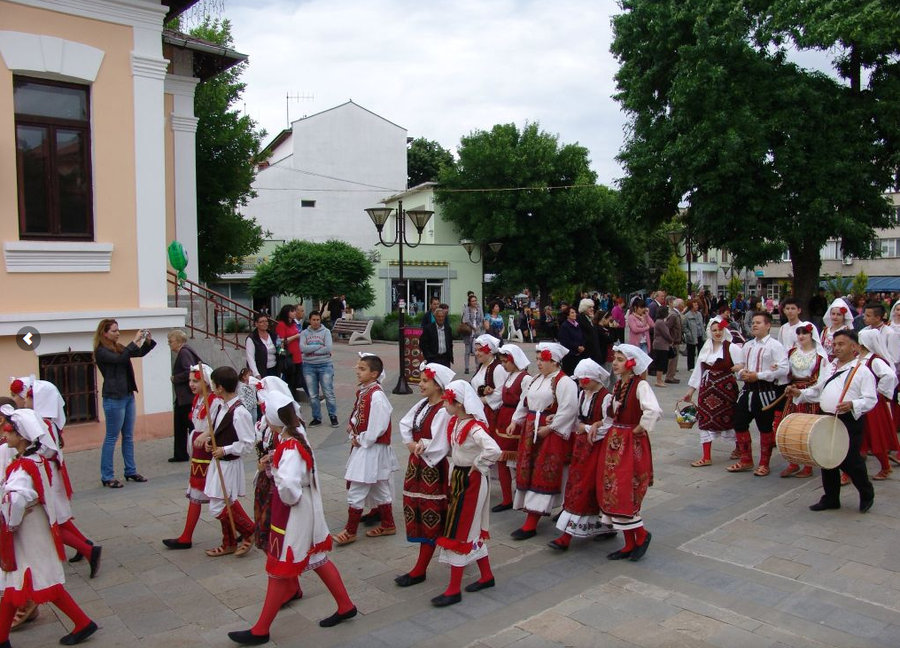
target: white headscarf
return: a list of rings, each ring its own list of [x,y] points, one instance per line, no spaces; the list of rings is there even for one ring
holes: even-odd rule
[[[562,345],[554,342],[542,342],[537,344],[535,348],[537,353],[540,355],[543,351],[547,351],[550,353],[552,361],[559,364],[564,356],[568,354],[569,350]]]
[[[869,352],[876,354],[886,361],[888,364],[892,364],[889,358],[888,351],[884,340],[884,336],[876,330],[872,329],[864,329],[858,332],[858,336],[859,344],[866,347]]]
[[[587,378],[598,382],[602,384],[607,382],[609,378],[609,372],[592,359],[587,358],[580,361],[576,366],[573,373],[573,378],[578,379]]]
[[[900,324],[894,323],[894,315],[896,311],[900,308],[900,299],[898,299],[893,305],[890,312],[888,324],[893,325],[896,329]]]
[[[262,394],[262,399],[265,404],[265,419],[269,426],[274,427],[284,427],[286,423],[282,421],[278,413],[285,406],[293,403],[296,415],[300,420],[300,408],[298,404],[287,395],[279,391],[267,391]]]
[[[10,412],[6,405],[2,409],[3,414],[12,421],[15,426],[17,433],[31,443],[39,439],[43,440],[44,437],[49,435],[46,425],[42,419],[31,409],[16,409]]]
[[[511,356],[513,362],[518,370],[526,369],[530,365],[530,361],[523,350],[518,346],[514,344],[506,344],[498,350],[498,354]]]
[[[844,326],[852,327],[853,317],[847,304],[842,298],[836,298],[828,308],[828,317],[826,321],[828,322],[828,326],[830,329],[832,324],[831,315],[831,311],[834,309],[842,309],[844,320]]]
[[[490,351],[489,352],[493,354],[497,353],[500,347],[501,341],[497,338],[488,334],[482,334],[475,338],[474,343],[476,347],[480,347],[484,346],[489,347]]]
[[[730,321],[720,315],[716,315],[709,320],[706,327],[706,337],[708,341],[711,336],[711,330],[714,325],[723,321],[730,323]],[[726,325],[724,329],[725,333],[724,340],[731,342],[733,339],[733,335],[730,329],[730,326]]]
[[[453,401],[462,404],[465,412],[486,425],[487,421],[484,411],[484,406],[473,387],[467,381],[459,380],[454,380],[448,384],[444,391],[443,399]]]
[[[58,389],[53,383],[43,380],[35,380],[32,389],[32,407],[36,414],[41,418],[51,420],[58,429],[63,429],[66,423],[65,402]]]
[[[212,367],[206,364],[201,363],[196,365],[191,365],[189,370],[191,375],[196,378],[198,373],[207,386],[211,389],[211,374],[213,370]]]
[[[287,397],[288,399],[293,400],[289,385],[283,380],[276,376],[268,376],[263,378],[259,382],[261,385],[260,392],[258,396],[261,401],[265,402],[269,394],[279,393]]]
[[[426,371],[430,373],[430,377],[442,390],[446,388],[449,383],[455,378],[455,371],[448,367],[437,363],[421,363],[420,370],[424,376]]]
[[[614,347],[614,351],[622,353],[627,358],[635,361],[635,365],[631,371],[636,375],[640,375],[644,373],[653,362],[651,357],[637,346],[628,344],[619,344]]]
[[[23,399],[27,397],[33,386],[35,381],[35,375],[30,375],[30,376],[18,378],[10,376],[10,393]]]

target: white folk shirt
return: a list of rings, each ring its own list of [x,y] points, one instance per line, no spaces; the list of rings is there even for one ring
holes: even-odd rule
[[[232,500],[245,494],[245,473],[242,459],[238,458],[227,461],[220,461],[212,460],[210,464],[204,490],[205,495],[211,498]],[[246,450],[253,447],[255,440],[255,429],[252,416],[246,408],[241,405],[235,408],[233,418],[233,424],[239,440],[227,446],[220,446],[226,454],[240,457]],[[241,403],[240,397],[236,396],[224,404],[220,399],[212,404],[213,420],[212,434],[230,408],[236,403]],[[220,480],[218,475],[220,471],[224,479]],[[222,489],[223,481],[225,486],[225,493]]]
[[[433,427],[434,435],[431,440],[423,439],[421,442],[425,449],[422,455],[423,460],[432,467],[436,465],[445,457],[449,455],[450,462],[453,466],[464,467],[473,467],[483,474],[488,474],[491,465],[500,458],[501,451],[497,443],[485,430],[481,425],[475,425],[471,427],[463,443],[459,444],[460,431],[468,424],[470,419],[457,420],[457,424],[451,435],[447,435],[449,420],[445,421],[441,428]]]
[[[874,375],[877,385],[877,392],[883,395],[889,402],[893,399],[894,393],[897,383],[897,377],[893,367],[890,366],[884,359],[877,357],[871,362],[871,371]],[[871,353],[860,360],[860,362],[868,364]]]
[[[890,357],[886,359],[891,365],[895,369],[895,373],[900,371],[900,335],[893,327],[886,325],[882,325],[877,328],[867,326],[862,330],[877,330],[883,337],[887,351]]]
[[[642,413],[639,424],[647,433],[652,432],[656,423],[662,416],[662,410],[654,392],[649,383],[645,380],[640,380],[635,391],[639,402]],[[614,416],[623,403],[610,399],[609,402],[610,407],[606,414],[609,416]]]
[[[358,434],[357,439],[359,447],[352,447],[345,473],[345,479],[349,481],[371,484],[390,478],[391,473],[399,469],[395,453],[390,445],[375,442],[387,429],[391,421],[392,407],[384,391],[379,389],[372,392],[367,428]],[[350,420],[351,427],[355,427],[357,423],[355,411]]]
[[[789,366],[787,353],[784,346],[769,335],[760,340],[754,338],[744,344],[743,349],[745,364],[745,370],[756,373],[758,380],[770,382],[780,385],[786,385],[788,381]],[[751,399],[755,394],[751,393]],[[748,383],[744,386],[752,384]]]
[[[422,399],[414,405],[400,421],[399,425],[401,438],[404,444],[408,444],[414,442],[412,430],[416,425],[420,426],[428,414],[430,407],[427,403],[427,399]],[[432,438],[440,434],[445,434],[450,417],[440,400],[439,409],[435,414],[432,420],[430,431]]]
[[[824,367],[820,372],[819,378],[816,384],[801,391],[795,402],[800,403],[818,402],[823,412],[830,414],[834,414],[844,392],[845,384],[849,382],[849,386],[843,400],[852,402],[853,406],[851,411],[855,419],[860,418],[875,407],[877,401],[876,397],[875,382],[873,374],[862,365],[856,372],[852,371],[860,361],[856,360],[849,362],[841,367],[837,367],[837,359]],[[849,380],[852,373],[853,379]]]
[[[578,416],[578,396],[576,383],[563,373],[556,384],[556,397],[558,408],[549,425],[551,430],[563,438],[568,440]],[[523,394],[512,420],[517,423],[524,422],[529,410],[540,412],[553,406],[553,394],[552,381],[560,372],[555,371],[549,375],[540,374],[533,378],[527,390],[523,390]],[[540,413],[535,420],[535,431],[544,424]]]
[[[495,411],[499,409],[502,404],[502,387],[508,375],[503,366],[499,364],[495,367],[493,375],[494,392],[481,397],[482,402],[486,404],[489,408]],[[482,364],[472,379],[470,383],[477,393],[478,388],[484,386],[486,382],[487,369],[492,365],[486,365]]]

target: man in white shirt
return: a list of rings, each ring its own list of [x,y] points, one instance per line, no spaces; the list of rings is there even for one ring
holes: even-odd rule
[[[760,461],[754,472],[754,476],[767,476],[770,472],[769,463],[774,444],[773,427],[775,408],[769,407],[780,395],[788,381],[788,359],[786,351],[782,344],[770,336],[772,317],[766,310],[753,314],[751,332],[754,337],[743,346],[745,367],[738,376],[744,383],[736,405],[734,422],[737,449],[740,453],[740,460],[726,469],[730,472],[743,472],[753,470],[752,441],[749,430],[750,423],[755,421],[760,435]]]
[[[857,334],[853,331],[845,329],[834,333],[834,346],[835,360],[823,368],[815,385],[801,391],[792,385],[784,391],[798,403],[817,401],[825,414],[836,414],[845,425],[849,435],[849,450],[842,463],[835,469],[822,469],[822,479],[824,494],[818,502],[809,506],[810,510],[817,511],[840,508],[840,470],[849,475],[860,496],[859,511],[865,514],[874,504],[874,489],[867,474],[865,461],[860,454],[863,432],[863,416],[876,406],[876,387],[872,372],[857,368],[866,368],[856,358],[859,348]]]

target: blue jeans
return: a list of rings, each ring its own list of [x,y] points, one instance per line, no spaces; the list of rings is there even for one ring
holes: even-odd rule
[[[134,444],[133,437],[136,412],[134,394],[124,398],[103,397],[103,407],[106,423],[106,433],[101,454],[101,480],[108,481],[115,479],[114,464],[114,450],[120,431],[122,436],[122,452],[124,463],[124,474],[128,477],[137,473],[134,457]]]
[[[303,373],[309,392],[313,418],[321,421],[321,405],[318,397],[320,380],[325,397],[327,411],[330,417],[336,417],[337,411],[333,385],[334,371],[333,363],[329,362],[321,364],[312,364],[308,362],[302,363]]]

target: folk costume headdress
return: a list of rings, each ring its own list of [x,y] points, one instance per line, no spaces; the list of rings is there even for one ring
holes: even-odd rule
[[[500,348],[501,341],[497,338],[488,334],[482,334],[475,338],[474,343],[475,348],[483,353],[496,354]]]
[[[637,346],[628,344],[619,344],[614,347],[614,351],[623,354],[626,358],[626,368],[631,370],[636,375],[641,375],[649,368],[652,363],[652,358],[645,352]]]
[[[853,317],[847,304],[842,298],[836,298],[829,307],[828,311],[829,317],[826,321],[830,322],[830,316],[833,309],[838,309],[843,315],[845,327],[852,327]],[[829,322],[829,328],[831,325]]]
[[[592,380],[602,384],[608,380],[609,376],[609,372],[592,359],[587,358],[580,361],[574,369],[573,376],[580,384],[584,385],[586,381]]]
[[[450,368],[437,363],[421,363],[420,368],[422,375],[434,381],[443,391],[447,386],[455,377],[455,372]]]
[[[554,342],[543,342],[537,344],[535,348],[539,358],[543,361],[551,361],[559,364],[564,356],[568,354],[568,349],[562,345]]]
[[[530,361],[523,350],[518,346],[514,344],[506,344],[498,350],[498,354],[503,355],[510,356],[517,369],[522,370],[526,369],[530,365]]]
[[[459,380],[454,380],[448,384],[444,391],[443,399],[451,402],[455,402],[461,404],[467,413],[483,423],[487,424],[487,420],[484,412],[484,406],[473,387],[467,381]]]

